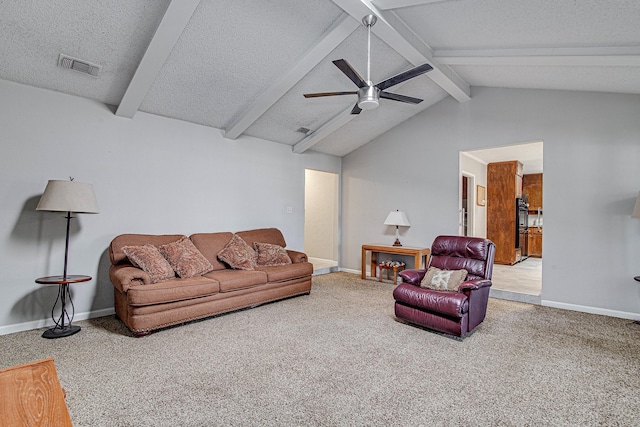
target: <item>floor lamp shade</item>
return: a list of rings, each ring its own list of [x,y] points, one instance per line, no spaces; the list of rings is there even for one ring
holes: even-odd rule
[[[96,197],[92,185],[90,184],[73,181],[49,180],[36,209],[38,211],[53,211],[79,213],[99,213]]]

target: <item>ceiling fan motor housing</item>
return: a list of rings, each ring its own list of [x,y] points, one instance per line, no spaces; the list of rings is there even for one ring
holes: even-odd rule
[[[358,91],[358,107],[363,110],[371,110],[377,108],[379,105],[379,99],[380,89],[370,83],[372,82],[367,82],[368,86],[360,88]]]

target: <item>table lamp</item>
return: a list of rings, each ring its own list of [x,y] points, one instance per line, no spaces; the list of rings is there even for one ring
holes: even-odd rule
[[[70,301],[73,308],[68,284],[80,281],[90,280],[90,277],[76,278],[69,276],[67,271],[68,261],[70,229],[70,222],[73,213],[99,213],[96,197],[91,184],[76,182],[72,177],[69,181],[55,180],[49,180],[44,192],[35,210],[40,211],[66,212],[67,219],[63,276],[54,276],[37,280],[38,283],[51,284],[60,284],[58,298],[61,302],[62,310],[61,316],[57,319],[51,314],[56,327],[47,331],[42,336],[48,338],[56,338],[71,335],[79,331],[80,326],[70,326],[74,313],[69,316],[66,310],[66,300]],[[65,326],[65,319],[68,320]]]
[[[384,223],[386,225],[396,226],[395,239],[395,243],[394,241],[393,246],[402,246],[402,245],[399,239],[399,233],[398,226],[404,226],[409,227],[410,225],[409,221],[405,213],[401,211],[397,210],[395,211],[391,211],[387,217]]]

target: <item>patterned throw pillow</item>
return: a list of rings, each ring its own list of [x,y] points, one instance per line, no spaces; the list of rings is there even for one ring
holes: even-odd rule
[[[273,244],[254,242],[254,247],[257,257],[257,266],[278,266],[291,264],[292,262],[285,249],[281,246]]]
[[[158,247],[159,251],[169,263],[178,276],[182,278],[188,278],[204,274],[214,269],[213,266],[195,246],[188,237],[185,236],[177,241],[167,244]]]
[[[146,244],[142,246],[126,246],[122,247],[122,250],[133,265],[142,269],[149,275],[152,283],[156,283],[176,277],[172,267],[162,255],[156,247],[150,244]]]
[[[435,267],[430,267],[420,284],[421,287],[425,287],[436,290],[448,290],[457,291],[459,286],[467,277],[468,271],[463,269],[459,270],[442,270]]]
[[[233,234],[232,238],[227,244],[217,255],[220,260],[234,269],[245,270],[254,270],[256,266],[256,255],[254,250],[241,238],[235,234]]]

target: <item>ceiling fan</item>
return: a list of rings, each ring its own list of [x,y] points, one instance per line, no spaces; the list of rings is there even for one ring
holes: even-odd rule
[[[388,99],[401,102],[416,104],[422,102],[422,99],[407,96],[384,91],[388,88],[425,73],[433,69],[429,64],[425,64],[406,71],[374,85],[370,79],[370,46],[371,28],[377,21],[376,15],[367,15],[362,20],[363,25],[367,27],[368,31],[367,81],[365,81],[346,60],[342,59],[332,61],[341,71],[360,88],[356,91],[329,92],[304,94],[304,98],[309,98],[330,96],[349,95],[358,94],[358,100],[350,114],[358,114],[363,110],[370,110],[378,107],[380,98]]]

